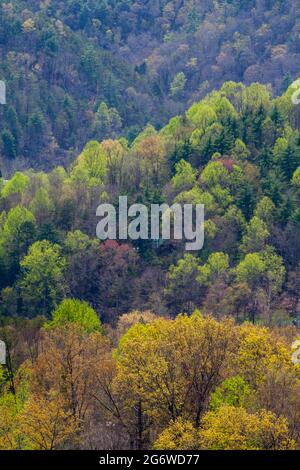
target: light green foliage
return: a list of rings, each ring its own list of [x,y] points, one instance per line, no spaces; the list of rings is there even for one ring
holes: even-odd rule
[[[200,145],[201,141],[202,138],[204,134],[203,130],[197,129],[195,129],[191,134],[190,138],[190,142],[193,147],[196,148]]]
[[[241,178],[241,171],[238,166],[234,166],[231,174],[220,161],[211,161],[204,169],[201,174],[200,180],[210,191],[216,200],[219,206],[225,209],[233,203],[233,198],[230,192],[230,186],[237,183]]]
[[[6,183],[2,189],[1,194],[1,195],[5,198],[12,194],[21,194],[24,192],[30,181],[28,176],[22,173],[18,172],[16,172],[12,178]]]
[[[245,88],[245,86],[243,83],[239,82],[230,81],[226,81],[222,86],[220,90],[223,93],[229,98],[231,98],[236,95],[239,96]]]
[[[85,445],[145,449],[275,449],[293,448],[300,445],[299,370],[291,361],[291,345],[297,332],[291,324],[299,302],[300,218],[300,151],[299,108],[292,103],[293,86],[281,97],[273,99],[293,81],[290,73],[297,62],[300,9],[282,0],[253,1],[146,0],[30,0],[0,1],[1,72],[7,81],[10,103],[1,109],[0,166],[0,338],[7,342],[8,366],[0,369],[0,449],[77,448]],[[117,206],[119,195],[128,195],[128,205],[174,203],[205,204],[205,246],[197,252],[185,252],[185,240],[111,240],[104,242],[95,241],[96,207],[105,201]],[[226,82],[218,92],[223,77],[232,75],[254,84]],[[30,370],[27,392],[19,377],[27,366]],[[99,317],[105,320],[105,336]],[[49,171],[58,162],[64,166]],[[169,117],[178,114],[162,129]]]
[[[273,151],[274,156],[277,161],[279,161],[283,158],[284,154],[287,149],[288,145],[288,141],[286,138],[282,137],[278,138],[274,146]]]
[[[213,107],[217,114],[218,119],[219,119],[223,122],[230,118],[237,118],[238,114],[232,103],[230,101],[222,92],[218,91],[214,91],[203,100],[204,102]]]
[[[180,288],[180,286],[184,286],[187,280],[193,273],[197,272],[198,266],[198,261],[196,257],[190,254],[186,254],[183,258],[178,261],[177,265],[172,265],[169,270],[168,277],[169,284],[167,288],[171,290]]]
[[[72,168],[71,178],[76,181],[84,182],[92,186],[94,186],[100,183],[104,183],[107,172],[107,158],[105,152],[99,142],[95,141],[90,141],[85,147],[83,151],[79,156],[73,169]]]
[[[246,221],[244,216],[241,210],[239,209],[234,205],[231,205],[227,210],[224,215],[224,219],[230,223],[234,224],[242,230],[245,226],[246,225]]]
[[[282,286],[285,278],[286,270],[281,256],[277,255],[273,247],[267,246],[265,250],[261,254],[263,260],[265,265],[265,274],[268,284],[268,288],[271,295],[273,295],[281,291]]]
[[[264,196],[259,202],[256,207],[254,214],[255,216],[266,224],[268,228],[271,228],[271,226],[274,221],[276,214],[276,208],[274,204],[270,198],[266,196]]]
[[[228,182],[229,178],[229,176],[228,172],[225,167],[221,163],[217,161],[213,161],[208,164],[202,172],[200,178],[202,182],[210,188],[219,185],[223,184],[224,185]]]
[[[68,253],[77,253],[85,250],[92,246],[96,248],[98,247],[99,243],[97,240],[93,240],[88,237],[88,235],[87,235],[82,232],[78,230],[77,230],[73,232],[69,232],[66,237],[64,245],[67,252]]]
[[[177,98],[181,96],[184,91],[186,83],[187,80],[185,75],[183,72],[179,72],[174,78],[171,84],[170,89],[170,94],[172,97]]]
[[[236,277],[238,282],[247,282],[251,287],[257,284],[261,278],[265,270],[265,264],[260,254],[258,253],[248,253],[245,257],[238,265],[236,268]]]
[[[209,256],[208,260],[206,264],[198,268],[198,272],[197,281],[202,285],[207,286],[213,282],[222,274],[229,268],[229,257],[227,254],[220,252],[215,252]]]
[[[176,203],[198,204],[204,204],[206,213],[207,214],[214,211],[216,208],[216,206],[213,195],[206,191],[201,190],[197,185],[189,191],[184,191],[179,194],[175,199]]]
[[[17,206],[11,209],[7,215],[6,219],[0,232],[0,255],[10,258],[14,258],[19,260],[20,256],[26,252],[28,246],[28,242],[30,242],[34,236],[35,232],[35,217],[29,210],[21,206]]]
[[[12,243],[13,240],[20,235],[20,231],[26,222],[30,222],[34,224],[35,223],[35,219],[33,215],[29,210],[24,207],[18,205],[14,208],[10,210],[8,214],[1,233],[1,239],[2,243],[7,244]]]
[[[28,393],[30,376],[29,370],[27,370],[26,366],[22,365],[16,373],[14,379],[17,386],[15,390],[15,395],[9,388],[8,383],[5,384],[0,395],[0,450],[14,450],[22,448],[24,444],[25,436],[18,430],[18,414],[22,409],[28,397]]]
[[[30,209],[36,218],[42,221],[43,221],[53,213],[54,209],[54,205],[49,196],[49,193],[46,188],[42,187],[37,190],[37,191],[35,195],[30,204]]]
[[[217,411],[224,404],[237,407],[244,407],[251,394],[251,390],[249,386],[243,378],[239,376],[236,376],[231,378],[227,379],[212,393],[210,401],[210,409],[213,411]]]
[[[241,96],[242,109],[253,109],[257,110],[262,105],[264,108],[269,109],[271,108],[271,97],[269,89],[266,86],[259,83],[252,83],[250,86],[242,88],[240,96]]]
[[[117,136],[120,132],[122,128],[122,120],[116,108],[109,108],[105,102],[102,102],[99,106],[95,116],[93,127],[93,131],[95,135],[95,137],[99,140],[109,137],[113,137]]]
[[[217,120],[217,115],[213,107],[203,103],[195,103],[187,112],[187,117],[193,126],[203,132]]]
[[[177,165],[176,163],[176,173],[174,177],[172,179],[172,184],[175,190],[184,191],[182,190],[187,189],[193,187],[196,182],[197,171],[192,167],[190,163],[186,162],[185,160],[181,160]]]
[[[60,254],[60,247],[47,241],[40,241],[35,243],[30,247],[28,255],[21,261],[21,265],[23,272],[20,282],[21,295],[23,300],[26,313],[34,314],[38,313],[48,316],[63,295],[64,289],[64,285],[63,270],[65,263]]]
[[[180,130],[181,123],[181,119],[180,116],[176,116],[172,118],[171,118],[168,124],[161,129],[160,134],[161,135],[164,137],[170,137],[173,139],[177,134]]]
[[[241,139],[237,139],[235,142],[232,152],[233,157],[237,159],[238,160],[246,160],[249,156],[250,153],[247,148],[245,144]]]
[[[211,192],[219,206],[223,209],[227,208],[231,205],[233,201],[233,197],[232,197],[228,188],[222,188],[221,186],[217,185],[211,190]]]
[[[74,299],[64,299],[52,314],[52,320],[47,323],[46,327],[49,328],[61,327],[69,323],[74,323],[79,326],[88,333],[101,330],[101,326],[99,318],[93,308],[90,307],[87,302],[82,301]]]
[[[165,295],[168,302],[172,307],[172,308],[175,313],[186,312],[191,313],[195,308],[196,302],[199,297],[199,284],[196,280],[198,272],[199,261],[193,254],[185,254],[183,258],[179,259],[177,263],[170,266],[167,276],[166,282]]]
[[[1,231],[7,219],[7,215],[6,211],[2,211],[0,215],[0,229]]]
[[[239,282],[247,282],[252,288],[265,286],[267,290],[267,295],[272,295],[280,291],[285,277],[285,269],[282,258],[275,253],[274,249],[270,247],[266,247],[265,250],[259,253],[248,253],[245,257],[238,265],[235,270],[238,283]]]
[[[262,250],[266,244],[267,240],[269,236],[269,232],[266,225],[264,221],[260,219],[255,215],[250,221],[247,227],[241,243],[240,248],[241,252],[246,254],[247,253],[256,252]]]
[[[217,233],[217,229],[218,231],[216,224],[210,219],[206,220],[205,220],[204,224],[205,236],[206,240],[210,240],[214,239]]]

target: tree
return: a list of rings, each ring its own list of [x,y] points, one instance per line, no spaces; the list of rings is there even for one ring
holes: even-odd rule
[[[194,127],[202,131],[202,135],[217,119],[217,115],[214,108],[203,102],[192,105],[191,107],[187,112],[187,117]]]
[[[21,128],[17,113],[14,107],[10,106],[9,106],[6,112],[6,115],[9,126],[9,128],[14,138],[16,152],[18,155],[18,152],[20,144],[20,140],[22,131]]]
[[[269,197],[265,196],[259,201],[259,202],[256,207],[254,214],[256,217],[266,224],[267,229],[270,229],[275,220],[276,216],[276,208],[273,202]]]
[[[172,185],[176,191],[182,191],[190,189],[195,185],[197,173],[190,164],[184,160],[180,160],[175,166],[176,173],[172,179]]]
[[[177,195],[174,202],[181,204],[203,204],[205,207],[205,211],[207,215],[212,214],[217,210],[217,205],[214,197],[210,192],[201,190],[198,186],[194,186],[190,191],[184,191]]]
[[[42,451],[56,450],[64,448],[64,443],[72,438],[75,434],[77,430],[76,422],[70,412],[65,410],[65,405],[61,398],[51,392],[47,398],[35,395],[30,397],[17,417],[18,427],[18,432],[22,434],[24,441],[23,448],[31,450],[44,450]]]
[[[21,443],[18,434],[16,430],[16,423],[17,415],[21,406],[21,404],[15,397],[12,393],[3,393],[0,399],[0,450],[15,450],[19,448]]]
[[[281,257],[277,255],[271,247],[266,247],[265,250],[259,253],[248,253],[245,257],[236,267],[235,272],[237,282],[241,283],[246,282],[253,293],[252,320],[254,321],[257,312],[261,312],[270,322],[271,309],[271,305],[275,297],[281,291],[285,276],[285,268]]]
[[[275,365],[270,364],[265,374],[264,380],[258,386],[255,396],[256,399],[254,405],[260,408],[264,408],[272,412],[277,415],[282,415],[287,418],[292,438],[299,442],[300,428],[299,397],[299,382],[297,376],[297,368],[291,362],[282,364],[275,363]]]
[[[150,323],[157,319],[159,317],[150,311],[133,311],[131,312],[123,315],[118,319],[117,330],[118,337],[121,338],[130,328],[136,324],[140,323],[145,324]]]
[[[0,381],[1,385],[0,402],[0,450],[13,450],[22,449],[24,445],[24,437],[19,429],[18,422],[18,416],[24,405],[28,397],[28,368],[25,366],[21,366],[14,376],[14,387],[10,387],[6,380],[5,374],[2,368],[0,368]]]
[[[251,390],[248,384],[243,378],[239,376],[235,376],[225,380],[212,394],[210,400],[210,408],[212,411],[216,411],[224,405],[227,405],[237,407],[244,407],[251,396]]]
[[[229,172],[221,162],[217,161],[212,161],[205,167],[201,174],[200,178],[203,183],[211,189],[218,185],[225,185],[229,183]]]
[[[253,320],[252,313],[253,315],[253,292],[245,282],[241,283],[235,283],[228,285],[228,278],[222,279],[222,277],[211,285],[207,293],[203,307],[204,311],[213,314],[218,318],[228,315],[233,317],[239,324],[244,321]]]
[[[282,157],[279,162],[282,173],[287,180],[290,181],[300,162],[299,154],[299,150],[296,146],[291,143],[290,142],[283,153]]]
[[[6,183],[1,192],[1,194],[4,198],[8,198],[10,195],[14,195],[18,194],[18,195],[22,196],[29,184],[29,177],[23,173],[19,172],[16,172],[12,178]]]
[[[7,218],[0,233],[0,256],[3,260],[6,268],[6,273],[9,279],[14,279],[19,270],[19,265],[22,258],[27,252],[28,248],[34,241],[36,237],[36,228],[35,219],[32,213],[24,207],[20,206],[17,206],[10,210],[7,216]]]
[[[204,318],[196,311],[191,317],[179,316],[174,321],[160,319],[146,325],[140,323],[131,328],[120,341],[117,356],[117,375],[114,383],[115,391],[123,402],[125,409],[122,415],[123,419],[130,420],[133,437],[138,448],[147,441],[147,427],[151,421],[157,430],[164,429],[170,421],[188,414],[190,420],[197,428],[205,409],[211,392],[222,380],[236,344],[235,336],[236,332],[233,323],[229,320],[225,320],[219,323],[211,317]]]
[[[143,183],[148,186],[155,185],[155,187],[162,184],[166,179],[166,147],[164,137],[154,134],[156,135],[145,135],[135,141],[133,148],[139,159],[142,159],[140,163],[143,176]]]
[[[201,292],[199,284],[197,281],[198,271],[198,259],[193,255],[187,254],[181,259],[180,259],[176,265],[171,265],[167,277],[167,283],[165,293],[170,306],[177,313],[186,311],[191,313],[200,300]]]
[[[101,330],[100,320],[95,311],[89,306],[87,302],[82,301],[74,299],[64,299],[61,303],[52,314],[52,320],[47,323],[47,328],[52,328],[59,327],[65,325],[69,323],[74,323],[80,327],[88,333]]]
[[[85,73],[90,83],[94,84],[97,83],[99,76],[98,78],[98,73],[100,64],[99,57],[97,54],[97,52],[93,46],[94,45],[88,44],[83,51],[80,61],[80,64],[84,73]]]
[[[107,172],[107,158],[105,153],[99,142],[95,141],[90,141],[85,147],[83,151],[79,156],[72,170],[71,174],[71,178],[75,181],[81,182],[85,182],[91,186],[95,186],[99,184],[104,183]]]
[[[246,145],[245,144],[242,140],[238,139],[237,139],[232,150],[233,157],[234,157],[239,160],[246,160],[249,156],[249,152]]]
[[[16,147],[15,139],[12,133],[8,130],[4,130],[1,135],[3,148],[4,155],[8,158],[12,159],[16,158],[17,154]]]
[[[34,215],[39,225],[43,225],[47,220],[50,221],[54,210],[54,205],[49,196],[47,189],[42,187],[37,190],[35,195],[30,204],[30,209]]]
[[[240,248],[241,252],[245,254],[249,253],[258,252],[264,248],[267,240],[269,236],[269,232],[266,225],[264,221],[260,219],[255,215],[250,221],[247,227],[244,235],[241,242]]]
[[[207,286],[209,285],[218,279],[218,277],[225,273],[229,266],[229,258],[227,254],[220,252],[215,252],[209,256],[207,263],[204,265],[199,267],[198,270],[197,282],[198,282],[202,285]]]
[[[287,348],[283,338],[274,336],[269,328],[261,327],[257,327],[248,323],[244,323],[239,328],[239,345],[237,354],[234,363],[233,370],[248,383],[251,389],[256,390],[264,382],[269,370],[283,368],[291,363],[291,354],[289,348]]]
[[[199,446],[199,440],[197,435],[197,431],[191,422],[185,421],[181,418],[174,421],[162,432],[154,443],[153,449],[158,450],[184,450],[184,451],[197,449]]]
[[[88,333],[73,322],[59,327],[47,329],[42,332],[39,354],[32,368],[31,393],[49,400],[49,390],[53,393],[57,401],[63,404],[63,408],[67,415],[71,414],[76,423],[78,432],[83,428],[85,418],[93,411],[94,396],[98,396],[98,384],[103,374],[109,373],[111,358],[108,341],[100,332]]]
[[[138,263],[139,257],[137,252],[133,247],[126,243],[120,244],[113,240],[109,240],[100,245],[100,259],[101,282],[98,277],[97,301],[97,305],[101,313],[102,321],[115,319],[123,313],[129,312],[130,308],[132,289],[131,280],[135,277],[138,272]]]
[[[296,443],[290,438],[287,421],[284,417],[276,417],[273,413],[263,410],[257,413],[250,414],[243,408],[224,405],[215,412],[209,412],[203,417],[202,426],[200,433],[200,444],[202,449],[217,450],[290,450],[295,449]]]
[[[64,242],[63,249],[66,261],[66,265],[65,276],[67,287],[68,296],[87,301],[91,306],[96,307],[97,303],[97,297],[99,290],[99,282],[101,271],[101,258],[100,254],[99,241],[91,239],[81,231],[77,230],[67,234]]]
[[[109,139],[111,140],[104,140],[101,145],[105,152],[107,156],[108,172],[108,180],[109,184],[116,185],[120,188],[122,188],[124,181],[124,170],[123,168],[126,154],[127,146],[127,142],[122,142]]]
[[[241,236],[245,228],[246,222],[243,214],[241,210],[236,207],[235,205],[231,205],[226,211],[222,217],[215,217],[214,222],[218,230],[216,230],[214,235],[213,240],[210,245],[212,250],[218,250],[220,246],[224,253],[228,254],[231,260],[237,259],[238,253],[238,247],[240,242]],[[206,238],[208,237],[208,233],[207,229],[205,230]]]
[[[45,142],[46,121],[42,112],[35,112],[30,116],[28,124],[28,146],[33,156],[37,156],[43,146]]]
[[[170,86],[170,95],[175,98],[180,98],[182,95],[184,91],[186,84],[187,79],[186,78],[185,74],[183,72],[179,72],[174,78]]]
[[[98,140],[102,140],[106,138],[113,138],[117,136],[121,133],[122,125],[122,120],[118,112],[115,108],[109,108],[105,102],[101,102],[99,106],[95,115],[93,130],[95,136]]]
[[[41,314],[47,317],[57,304],[64,294],[64,283],[63,270],[65,265],[65,261],[60,254],[61,249],[58,245],[54,245],[47,241],[40,241],[34,243],[29,249],[28,255],[21,261],[22,275],[19,284],[22,302],[24,311],[33,316]]]

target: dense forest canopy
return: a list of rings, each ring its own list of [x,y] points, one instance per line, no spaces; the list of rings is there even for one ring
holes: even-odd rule
[[[8,106],[0,109],[1,126],[2,166],[8,172],[30,166],[45,169],[72,159],[87,140],[110,138],[124,134],[131,142],[148,122],[158,128],[165,124],[171,116],[181,113],[211,90],[222,85],[225,80],[242,81],[247,84],[257,81],[271,85],[274,93],[280,94],[299,73],[300,9],[299,3],[291,0],[247,0],[243,1],[163,0],[80,0],[12,1],[0,0],[0,79],[6,80],[8,93]]]
[[[0,78],[7,84],[7,104],[0,107],[0,339],[6,346],[6,363],[0,366],[0,450],[122,449],[187,450],[300,450],[299,330],[300,324],[300,81],[293,83],[299,74],[300,4],[290,0],[201,1],[197,0],[88,0],[0,1]],[[186,251],[185,240],[98,240],[96,209],[102,203],[118,204],[119,197],[127,195],[129,204],[205,205],[205,242],[202,250]]]
[[[48,450],[71,449],[147,449],[194,450],[199,449],[230,450],[294,450],[299,444],[299,370],[291,361],[290,342],[296,333],[288,329],[277,331],[248,324],[236,325],[229,318],[219,321],[196,312],[191,316],[179,316],[173,320],[156,316],[150,312],[133,312],[121,317],[114,331],[102,330],[93,313],[87,314],[87,305],[72,300],[60,305],[53,315],[53,320],[45,324],[42,318],[4,327],[0,330],[8,345],[13,366],[0,376],[0,449]],[[81,312],[86,321],[79,321]]]
[[[1,311],[3,315],[48,316],[62,299],[70,297],[88,301],[105,322],[114,323],[120,315],[135,309],[152,310],[159,314],[173,315],[184,312],[191,313],[196,307],[219,316],[234,315],[237,320],[259,321],[268,324],[288,324],[298,319],[299,310],[300,214],[299,210],[300,162],[299,105],[293,104],[292,96],[295,91],[292,86],[280,97],[273,99],[267,86],[255,83],[247,87],[240,83],[226,82],[219,91],[212,92],[199,102],[192,105],[184,115],[174,117],[160,132],[148,125],[131,144],[124,138],[88,142],[82,152],[68,168],[57,167],[48,173],[29,170],[15,173],[10,180],[1,179],[0,198],[0,267]],[[205,204],[205,242],[203,250],[194,253],[185,251],[185,242],[177,240],[140,240],[122,243],[114,240],[103,242],[96,240],[96,208],[105,201],[116,205],[119,195],[128,195],[128,203],[141,202],[149,207],[153,203]]]

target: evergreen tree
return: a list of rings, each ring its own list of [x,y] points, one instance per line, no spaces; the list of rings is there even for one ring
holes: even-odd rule
[[[6,129],[6,130],[3,131],[1,136],[2,140],[3,148],[3,152],[6,157],[12,159],[16,158],[17,155],[16,148],[15,138],[14,137],[10,131]]]
[[[293,144],[289,144],[285,151],[284,150],[283,156],[279,163],[282,173],[286,179],[290,181],[292,177],[294,172],[300,164],[300,152],[298,148]]]

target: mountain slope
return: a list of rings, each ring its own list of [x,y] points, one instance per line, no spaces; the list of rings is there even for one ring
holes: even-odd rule
[[[0,4],[0,78],[7,82],[8,105],[0,109],[2,140],[2,157],[6,168],[31,166],[47,168],[76,154],[85,140],[112,137],[124,133],[132,140],[141,128],[150,121],[156,128],[166,123],[168,118],[184,111],[190,104],[227,80],[270,83],[275,93],[281,92],[298,73],[300,64],[300,7],[298,2],[277,0],[256,1],[252,0],[219,2],[215,1],[185,0],[168,1],[162,0],[120,0],[48,0],[43,2],[15,0],[9,3],[2,0]]]

